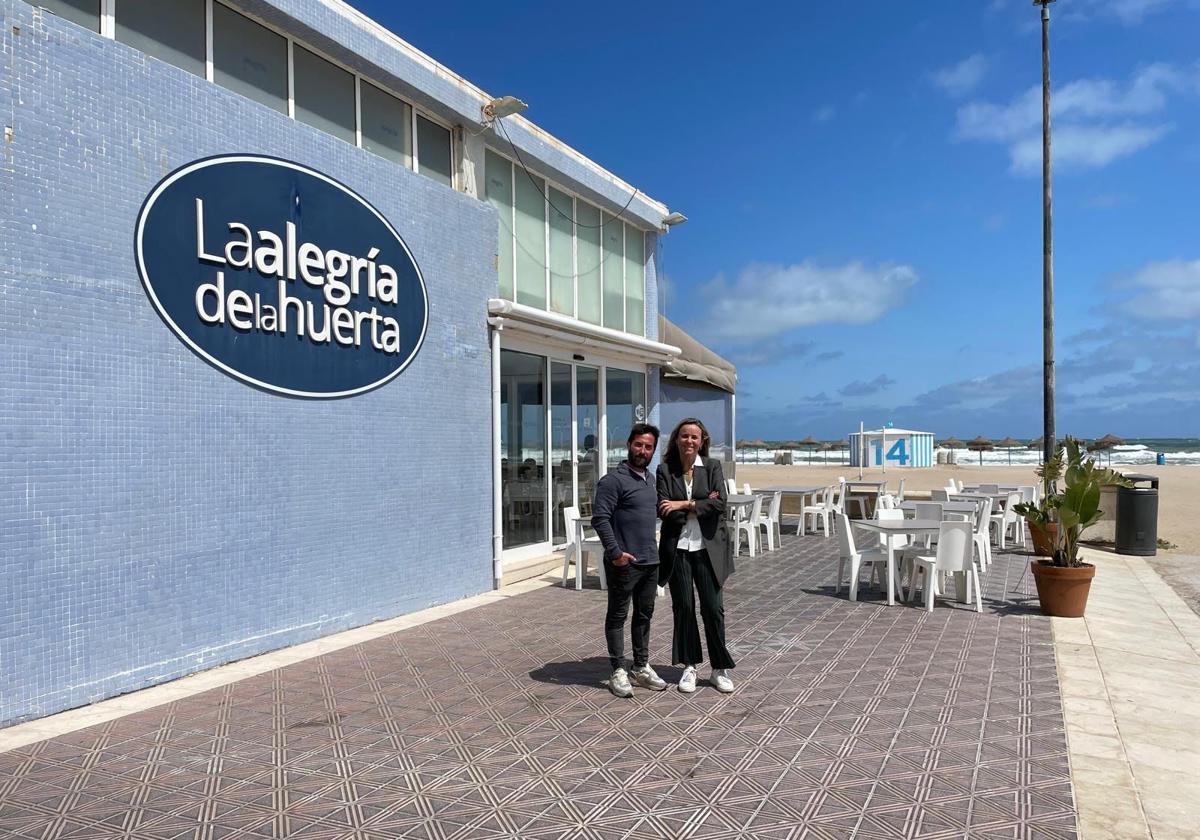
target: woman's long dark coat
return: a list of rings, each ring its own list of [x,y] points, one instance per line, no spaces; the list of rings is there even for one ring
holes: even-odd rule
[[[734,564],[728,550],[729,541],[728,524],[725,516],[727,492],[720,461],[697,456],[693,471],[692,499],[696,501],[696,514],[708,556],[719,586],[734,572]],[[660,569],[659,584],[665,586],[672,573],[678,542],[687,518],[687,511],[674,511],[663,518],[659,548]],[[667,500],[680,501],[688,499],[681,466],[663,462],[657,467],[656,482],[659,501]],[[718,497],[709,498],[709,493],[716,490]]]

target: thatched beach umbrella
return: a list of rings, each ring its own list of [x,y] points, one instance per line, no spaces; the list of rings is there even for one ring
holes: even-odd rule
[[[982,467],[982,453],[985,451],[990,451],[994,448],[994,444],[988,439],[978,436],[967,443],[967,448],[972,451],[979,452],[979,463]]]
[[[812,452],[823,444],[817,440],[809,436],[795,444],[797,448],[807,449],[809,453],[809,458],[808,463],[812,464]]]
[[[958,449],[963,448],[967,445],[962,441],[954,437],[950,437],[939,442],[937,447],[941,448]]]
[[[1111,464],[1111,451],[1115,446],[1125,444],[1125,440],[1112,434],[1106,434],[1105,436],[1094,441],[1088,446],[1088,450],[1092,452],[1102,451],[1108,453],[1108,460]]]
[[[825,443],[824,446],[828,451],[841,451],[849,448],[848,442],[841,440],[836,440]]]
[[[760,459],[761,450],[765,449],[767,445],[765,441],[761,439],[754,439],[747,442],[746,447],[756,449],[756,464]]]
[[[1025,448],[1025,444],[1011,437],[1006,437],[995,444],[995,448],[1007,450],[1008,458],[1008,465],[1011,465],[1011,453],[1013,449],[1021,449]]]

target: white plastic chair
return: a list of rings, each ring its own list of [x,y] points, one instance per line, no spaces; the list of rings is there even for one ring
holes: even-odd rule
[[[819,516],[823,533],[827,539],[830,535],[832,518],[841,512],[837,495],[840,490],[840,485],[830,485],[820,494],[820,498],[812,505],[803,507],[797,532],[798,535],[803,534],[807,524],[808,517],[812,516],[812,526],[809,530],[816,533],[816,524]]]
[[[879,565],[883,566],[885,570],[888,562],[888,554],[886,550],[879,548],[859,550],[855,543],[848,517],[843,513],[838,515],[839,524],[838,533],[840,545],[837,576],[835,587],[835,594],[840,593],[847,563],[850,567],[849,582],[849,600],[857,601],[859,574],[864,566],[872,567],[873,579]],[[891,578],[895,580],[895,569]]]
[[[942,521],[944,518],[942,504],[933,502],[917,502],[914,508],[914,519],[921,520],[927,520]],[[924,539],[925,548],[930,548],[933,543],[931,535],[926,535]]]
[[[905,479],[900,479],[897,491],[894,496],[897,506],[905,500]]]
[[[955,488],[958,493],[962,493],[965,488],[965,484],[963,481],[956,479],[951,479],[951,483]]]
[[[996,484],[980,484],[979,488],[979,492],[983,494],[995,494],[999,493],[999,486]]]
[[[950,491],[944,488],[940,489],[935,489],[931,490],[931,500],[935,502],[948,502],[949,500]]]
[[[981,567],[986,568],[991,564],[992,560],[990,534],[990,523],[993,500],[989,497],[980,501],[973,522],[973,530],[972,535],[974,547],[978,554]]]
[[[727,493],[729,495],[737,495],[738,493],[737,485],[735,480],[731,478],[725,480]]]
[[[597,566],[601,589],[607,589],[606,577],[603,561],[603,549],[599,537],[585,538],[581,544],[576,542],[576,522],[580,517],[576,506],[567,506],[563,512],[567,543],[564,552],[562,579],[563,586],[567,587],[568,568],[573,559],[575,564],[575,582],[577,590],[582,589],[582,583],[587,571],[588,554],[594,552],[597,556]]]
[[[771,494],[769,503],[766,512],[762,514],[757,525],[766,529],[768,551],[774,551],[781,543],[781,527],[780,522],[782,498],[782,491],[776,491]]]
[[[747,482],[743,484],[743,493],[746,495],[751,495],[753,491],[752,492],[751,485]]]
[[[736,520],[736,549],[735,554],[739,554],[741,549],[741,536],[744,532],[747,536],[748,549],[750,557],[755,557],[757,553],[757,535],[758,523],[761,517],[762,496],[756,496],[747,515]]]
[[[990,514],[991,527],[997,529],[996,539],[998,547],[1002,550],[1007,549],[1008,534],[1011,528],[1014,544],[1024,545],[1024,530],[1022,518],[1014,510],[1015,505],[1020,503],[1021,495],[1017,492],[1012,492],[1007,494],[1004,511]]]
[[[912,556],[913,567],[908,596],[911,602],[915,594],[918,579],[922,574],[926,610],[932,613],[937,592],[937,575],[947,573],[963,573],[967,576],[966,585],[967,603],[975,603],[977,612],[982,612],[982,600],[979,568],[974,561],[970,522],[943,522],[939,532],[936,555],[932,556]]]

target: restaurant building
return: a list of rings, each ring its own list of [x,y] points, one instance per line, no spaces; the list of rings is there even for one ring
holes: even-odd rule
[[[323,0],[2,0],[4,161],[0,175],[3,480],[0,484],[0,724],[41,716],[237,659],[480,592],[533,570],[564,539],[563,510],[589,507],[596,479],[621,460],[632,423],[659,420],[659,369],[679,352],[658,333],[658,238],[681,217],[517,115],[484,120],[491,97],[342,2]]]

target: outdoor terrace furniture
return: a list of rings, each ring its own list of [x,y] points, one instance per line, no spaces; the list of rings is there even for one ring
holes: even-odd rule
[[[950,493],[945,489],[934,489],[930,491],[932,501],[939,502],[948,502]]]
[[[917,555],[911,557],[912,569],[908,590],[908,597],[911,602],[915,594],[918,579],[923,577],[923,587],[926,610],[932,613],[938,586],[937,581],[938,575],[946,573],[962,574],[965,578],[966,590],[966,604],[975,603],[977,612],[982,612],[981,573],[974,560],[970,522],[942,522],[939,530],[936,555]]]
[[[762,514],[759,520],[756,524],[766,530],[768,551],[774,551],[781,542],[781,526],[780,522],[782,501],[782,491],[774,491],[767,494],[770,499],[766,512]]]
[[[829,485],[812,505],[803,507],[797,529],[797,535],[803,535],[807,526],[807,519],[812,516],[812,532],[816,533],[816,525],[819,517],[824,537],[829,538],[832,518],[842,512],[838,499],[838,494],[842,485]]]
[[[747,537],[748,550],[751,557],[757,556],[757,524],[752,524],[761,517],[762,496],[754,494],[732,494],[727,497],[727,505],[730,509],[731,519],[730,523],[734,528],[735,549],[734,553],[739,554],[741,550],[741,537],[744,532]]]
[[[849,600],[856,601],[858,592],[859,576],[863,567],[871,567],[873,581],[877,572],[876,565],[884,565],[887,569],[888,603],[893,605],[895,574],[894,555],[885,549],[875,548],[861,550],[857,547],[846,514],[838,514],[840,522],[838,532],[840,547],[835,593],[839,593],[849,564],[849,580],[848,584]]]
[[[973,501],[949,501],[937,503],[941,505],[944,517],[950,514],[973,516],[978,508],[978,503]],[[915,513],[918,505],[927,504],[934,504],[931,502],[923,502],[908,501],[900,503],[899,507],[906,512],[910,512]]]
[[[906,519],[898,517],[856,521],[853,526],[860,529],[890,536],[906,535],[910,538],[937,532],[942,524],[940,520]],[[888,588],[887,599],[889,606],[895,603],[894,595],[898,590],[899,581],[896,571],[897,550],[894,542],[888,540],[887,547],[883,552],[886,558],[883,562],[887,568]],[[845,530],[850,526],[850,522],[843,514],[841,524]],[[847,543],[843,541],[842,548],[845,555]],[[852,535],[848,544],[854,548]],[[852,599],[856,599],[856,594],[852,594]],[[841,574],[839,570],[839,588]]]
[[[597,566],[601,589],[607,589],[606,577],[603,560],[603,550],[600,539],[596,537],[586,538],[583,531],[588,521],[580,517],[577,506],[567,506],[563,512],[567,543],[564,552],[562,580],[563,587],[567,586],[568,568],[573,559],[575,564],[575,579],[576,589],[582,589],[582,582],[587,570],[589,552],[597,555]]]
[[[1011,529],[1014,544],[1025,545],[1023,520],[1014,508],[1021,500],[1020,494],[1015,491],[1007,494],[1003,512],[990,514],[991,527],[995,529],[997,544],[1001,550],[1005,550],[1007,546],[1008,535]]]
[[[976,513],[972,521],[973,526],[972,537],[975,549],[978,553],[981,567],[986,568],[991,564],[992,557],[991,552],[990,529],[992,502],[992,498],[984,498],[978,502]]]

